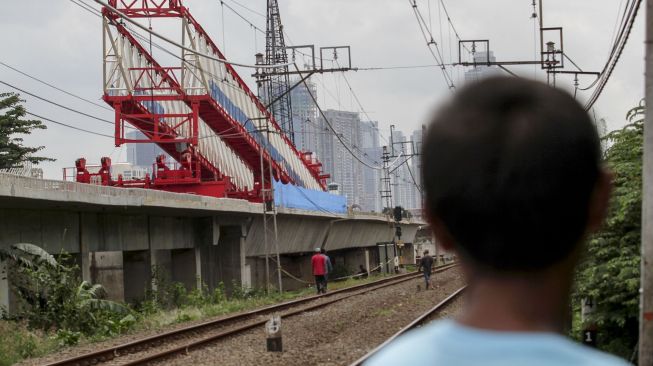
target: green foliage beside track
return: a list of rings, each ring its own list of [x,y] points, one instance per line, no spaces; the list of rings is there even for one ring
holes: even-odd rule
[[[152,289],[148,291],[145,298],[133,308],[103,299],[104,291],[101,286],[82,281],[79,276],[79,269],[68,255],[52,256],[39,247],[29,244],[17,244],[6,250],[0,250],[0,260],[7,260],[10,264],[12,291],[19,297],[20,309],[17,313],[0,321],[0,366],[11,365],[21,360],[41,356],[78,343],[92,343],[125,334],[154,329],[160,329],[173,324],[199,320],[257,308],[314,294],[315,290],[311,288],[280,293],[274,291],[268,295],[264,290],[244,288],[234,282],[228,292],[223,284],[211,291],[207,288],[187,290],[183,284],[171,281],[163,276],[157,267],[153,268]],[[380,276],[372,276],[366,279],[352,279],[330,284],[329,289],[334,290],[377,280]]]
[[[44,161],[55,161],[52,159],[33,155],[43,149],[43,146],[37,147],[29,147],[24,145],[22,135],[30,134],[35,129],[47,129],[40,120],[28,120],[23,118],[26,116],[26,110],[22,105],[23,101],[17,93],[0,93],[0,169],[8,169],[21,167],[23,163],[28,162],[33,164],[37,164]]]
[[[574,328],[580,338],[580,330],[590,322],[598,327],[598,344],[601,349],[630,359],[637,342],[638,332],[640,265],[642,181],[643,131],[644,106],[639,106],[629,111],[627,117],[629,124],[622,129],[610,133],[603,139],[607,146],[604,154],[605,162],[614,174],[614,184],[613,197],[608,217],[601,231],[590,238],[587,253],[578,272],[575,295],[575,303],[579,305],[582,298],[591,299],[597,308],[588,318],[585,325],[581,325],[578,317]]]

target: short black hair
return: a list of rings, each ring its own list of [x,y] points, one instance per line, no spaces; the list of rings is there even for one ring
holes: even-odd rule
[[[584,109],[567,93],[538,82],[517,78],[498,77],[484,80],[462,88],[454,95],[453,99],[436,114],[424,137],[422,166],[427,208],[449,231],[460,254],[477,266],[497,271],[527,271],[547,268],[568,256],[583,237],[586,228],[591,197],[601,173],[601,150],[599,137],[595,126]]]

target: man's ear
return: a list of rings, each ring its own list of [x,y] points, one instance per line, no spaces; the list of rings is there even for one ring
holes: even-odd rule
[[[587,232],[590,233],[594,232],[600,229],[607,214],[609,208],[613,185],[612,183],[613,175],[608,169],[602,167],[598,179],[590,200],[590,204],[588,208]]]
[[[453,238],[444,224],[438,217],[431,212],[431,211],[426,204],[425,209],[426,216],[428,221],[431,226],[431,229],[436,239],[437,243],[441,245],[444,250],[448,251],[455,251],[454,240]]]

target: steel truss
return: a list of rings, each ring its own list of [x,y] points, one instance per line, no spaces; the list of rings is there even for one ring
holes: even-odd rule
[[[326,189],[326,183],[319,163],[298,151],[271,114],[246,85],[231,65],[201,56],[208,55],[224,60],[224,55],[180,0],[110,0],[109,5],[130,18],[177,18],[181,19],[183,49],[181,53],[181,66],[162,67],[123,23],[119,14],[108,8],[103,8],[104,80],[104,100],[115,109],[115,145],[119,146],[125,143],[156,143],[178,163],[172,169],[167,162],[157,160],[154,179],[140,185],[175,191],[261,200],[260,189],[269,188],[274,180],[314,189]],[[130,139],[124,134],[127,124],[135,127],[145,135],[145,139]],[[267,162],[265,172],[258,169],[261,158]],[[220,190],[202,187],[221,185]],[[119,185],[109,180],[108,184]]]

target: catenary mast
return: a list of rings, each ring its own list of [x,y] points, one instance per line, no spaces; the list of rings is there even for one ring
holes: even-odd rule
[[[286,93],[290,86],[288,71],[288,66],[278,67],[273,69],[267,81],[267,87],[265,93],[266,104],[275,101],[269,108],[271,113],[289,138],[294,144],[294,132],[292,120],[292,114],[290,94]],[[277,0],[267,0],[266,50],[266,64],[271,65],[276,65],[287,64],[288,60],[282,24]]]

